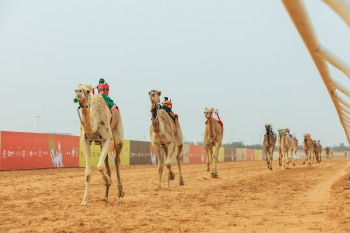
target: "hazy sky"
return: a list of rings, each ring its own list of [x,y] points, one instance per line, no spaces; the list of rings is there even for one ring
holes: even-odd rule
[[[225,126],[224,142],[243,140],[246,144],[261,143],[265,123],[271,123],[274,128],[287,127],[298,136],[300,145],[303,133],[311,133],[314,139],[320,139],[324,146],[348,142],[334,107],[320,76],[308,52],[281,1],[244,0],[198,1],[150,1],[146,0],[132,1],[1,1],[0,2],[0,82],[0,130],[38,132],[38,121],[36,116],[40,116],[40,132],[76,133],[77,109],[78,105],[73,103],[74,89],[80,83],[96,85],[102,76],[110,85],[110,97],[121,107],[126,139],[149,140],[150,112],[149,89],[162,90],[162,97],[166,96],[172,99],[174,112],[178,113],[185,140],[202,141],[205,121],[203,112],[206,106],[217,108]],[[350,30],[340,18],[322,1],[306,1],[307,7],[321,43],[344,59],[350,62]],[[332,74],[345,83],[350,84],[342,73],[330,67]]]

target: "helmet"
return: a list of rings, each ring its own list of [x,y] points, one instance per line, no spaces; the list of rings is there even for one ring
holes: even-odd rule
[[[164,100],[162,104],[166,106],[171,109],[172,108],[172,104],[171,99],[169,102],[168,97],[164,97],[165,100]]]
[[[105,82],[106,81],[102,78],[100,78],[99,83],[97,87],[99,95],[101,93],[105,93],[108,97],[109,91],[109,84]]]

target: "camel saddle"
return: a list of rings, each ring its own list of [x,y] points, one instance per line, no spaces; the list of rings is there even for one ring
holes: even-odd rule
[[[171,125],[173,125],[173,129],[174,135],[177,131],[177,126],[176,122],[178,122],[178,117],[179,119],[178,115],[173,112],[169,107],[165,105],[161,105],[160,108],[161,109],[165,110],[171,118],[173,120],[174,124]]]
[[[221,126],[222,129],[223,127],[223,121],[222,123],[221,119],[217,120],[214,118]],[[205,124],[208,124],[209,121],[207,120],[206,119]]]

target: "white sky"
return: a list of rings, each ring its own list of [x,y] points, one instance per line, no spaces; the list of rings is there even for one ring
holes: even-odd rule
[[[123,119],[126,139],[149,140],[150,112],[149,90],[157,89],[173,100],[173,110],[178,113],[185,140],[202,141],[205,120],[203,112],[205,107],[216,107],[225,126],[224,142],[243,140],[246,144],[261,143],[265,123],[271,123],[275,128],[288,127],[301,139],[304,133],[310,132],[314,139],[320,139],[324,146],[348,142],[328,93],[308,52],[281,1],[246,0],[242,1],[223,0],[219,1],[162,1],[10,1],[2,0],[0,4],[0,96],[0,130],[38,132],[38,122],[36,116],[40,116],[40,132],[76,133],[77,105],[73,103],[74,89],[79,83],[88,83],[96,86],[102,76],[110,85],[110,97],[120,106]],[[327,6],[322,1],[305,1],[321,43],[344,59],[350,62],[350,31],[343,21]],[[330,68],[334,77],[348,84],[349,80],[337,70]]]

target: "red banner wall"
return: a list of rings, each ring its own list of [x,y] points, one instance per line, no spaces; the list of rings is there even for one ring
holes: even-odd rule
[[[191,144],[189,148],[189,162],[192,163],[205,163],[206,161],[206,155],[205,151],[204,146],[200,145],[195,145]]]
[[[246,152],[246,160],[254,160],[255,152],[255,150],[253,149],[248,149],[247,147]]]
[[[38,168],[61,167],[79,167],[79,137],[77,136],[50,134],[16,132],[1,131],[1,156],[0,169],[3,170],[28,169]]]

